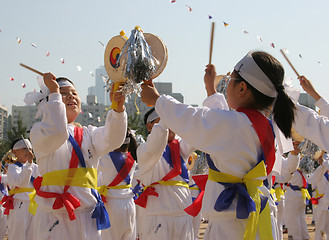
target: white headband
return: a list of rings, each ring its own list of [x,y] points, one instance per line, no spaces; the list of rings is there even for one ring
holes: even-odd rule
[[[60,89],[61,87],[65,87],[70,86],[70,87],[75,88],[73,85],[73,83],[72,85],[69,81],[65,80],[62,80],[58,81],[58,82]]]
[[[24,149],[22,148],[32,149],[32,146],[29,140],[27,139],[22,139],[20,140],[14,144],[13,149],[13,150]]]
[[[147,123],[151,122],[158,118],[159,117],[155,110],[148,116],[147,121]]]
[[[256,89],[260,92],[267,96],[275,98],[277,96],[277,92],[274,85],[264,72],[263,72],[257,64],[252,57],[252,51],[250,51],[247,55],[238,62],[234,68],[238,73],[239,75]]]

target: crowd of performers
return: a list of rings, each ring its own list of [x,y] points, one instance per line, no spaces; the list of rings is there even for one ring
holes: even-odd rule
[[[283,223],[287,228],[290,239],[309,239],[305,217],[306,200],[311,198],[306,189],[309,181],[313,188],[314,218],[316,226],[316,239],[323,239],[329,236],[329,189],[328,181],[329,159],[326,153],[318,159],[319,167],[308,177],[299,167],[300,156],[299,143],[290,139],[292,127],[301,135],[318,145],[324,152],[329,150],[329,104],[315,90],[309,80],[302,76],[298,78],[304,90],[314,97],[321,112],[321,116],[311,109],[293,102],[283,86],[284,70],[281,64],[267,52],[250,52],[237,63],[230,77],[226,96],[216,92],[216,71],[213,65],[206,66],[204,80],[207,96],[202,107],[193,107],[179,102],[169,96],[159,94],[152,83],[143,83],[141,97],[145,104],[156,106],[148,111],[144,117],[145,126],[149,134],[146,141],[137,146],[133,133],[127,125],[127,115],[125,111],[125,96],[119,91],[110,91],[111,100],[117,101],[118,107],[107,112],[105,125],[101,127],[88,126],[81,127],[74,121],[81,111],[81,102],[73,82],[66,78],[57,78],[51,73],[44,74],[44,82],[50,91],[46,102],[38,108],[43,120],[34,124],[30,132],[30,139],[17,139],[12,143],[11,152],[15,161],[7,165],[1,176],[2,203],[0,218],[0,238],[36,240],[54,239],[117,240],[197,240],[202,215],[209,222],[203,238],[208,240],[225,239],[283,239]],[[186,164],[192,153],[197,150],[205,152],[209,170],[204,174],[191,177]],[[287,152],[280,148],[279,135],[291,143],[292,148]],[[272,122],[267,117],[267,109],[271,109]]]

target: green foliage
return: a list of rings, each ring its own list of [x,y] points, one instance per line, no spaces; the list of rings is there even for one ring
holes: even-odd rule
[[[0,154],[1,158],[3,157],[5,153],[9,151],[10,149],[11,144],[15,139],[23,137],[26,138],[26,132],[27,128],[23,123],[23,121],[19,114],[17,122],[17,127],[13,126],[12,128],[8,130],[7,135],[8,133],[8,140],[4,141],[3,139],[0,143]]]
[[[139,134],[143,136],[145,140],[147,133],[143,120],[142,116],[136,112],[132,115],[128,116],[128,125],[132,130],[136,130],[136,133],[134,134]]]

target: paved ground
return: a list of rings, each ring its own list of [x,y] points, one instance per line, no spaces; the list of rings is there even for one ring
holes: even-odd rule
[[[311,238],[309,239],[312,240],[314,239],[315,230],[315,227],[311,225],[312,219],[312,214],[307,214],[306,216],[306,220],[308,227],[308,231]],[[199,238],[200,240],[204,238],[203,237],[205,230],[207,226],[207,224],[206,223],[202,223],[200,227],[199,236]],[[288,240],[288,234],[284,234],[284,240]]]

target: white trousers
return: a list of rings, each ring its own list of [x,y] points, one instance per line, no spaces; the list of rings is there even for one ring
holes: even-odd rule
[[[64,240],[68,239],[77,240],[101,240],[101,231],[97,230],[96,222],[96,218],[91,218],[92,214],[92,211],[75,213],[76,219],[72,221],[70,220],[66,211],[60,211],[56,210],[49,212],[44,210],[39,206],[36,213],[35,217],[34,228],[34,236],[33,240]]]
[[[33,239],[33,233],[34,217],[28,210],[29,205],[29,201],[20,201],[15,199],[14,202],[14,209],[11,209],[7,219],[8,227],[8,239],[27,240]]]
[[[288,231],[288,235],[292,235],[294,240],[301,240],[310,239],[308,232],[306,221],[305,210],[306,205],[301,205],[297,203],[294,201],[290,201],[286,199],[285,210],[284,215],[285,213],[285,221]]]
[[[111,227],[105,230],[102,230],[102,240],[136,240],[136,209],[135,204],[132,197],[127,199],[107,199],[108,202],[105,205],[109,215]]]
[[[176,239],[183,240],[189,240],[194,239],[193,225],[192,220],[192,216],[186,214],[182,216],[139,216],[139,240],[172,240]]]
[[[321,240],[325,239],[325,240],[329,239],[329,211],[325,210],[318,210],[317,213],[316,223],[315,240]]]
[[[5,236],[6,235],[8,230],[7,227],[7,218],[5,214],[4,216],[4,210],[2,206],[0,206],[0,240],[3,240]]]

